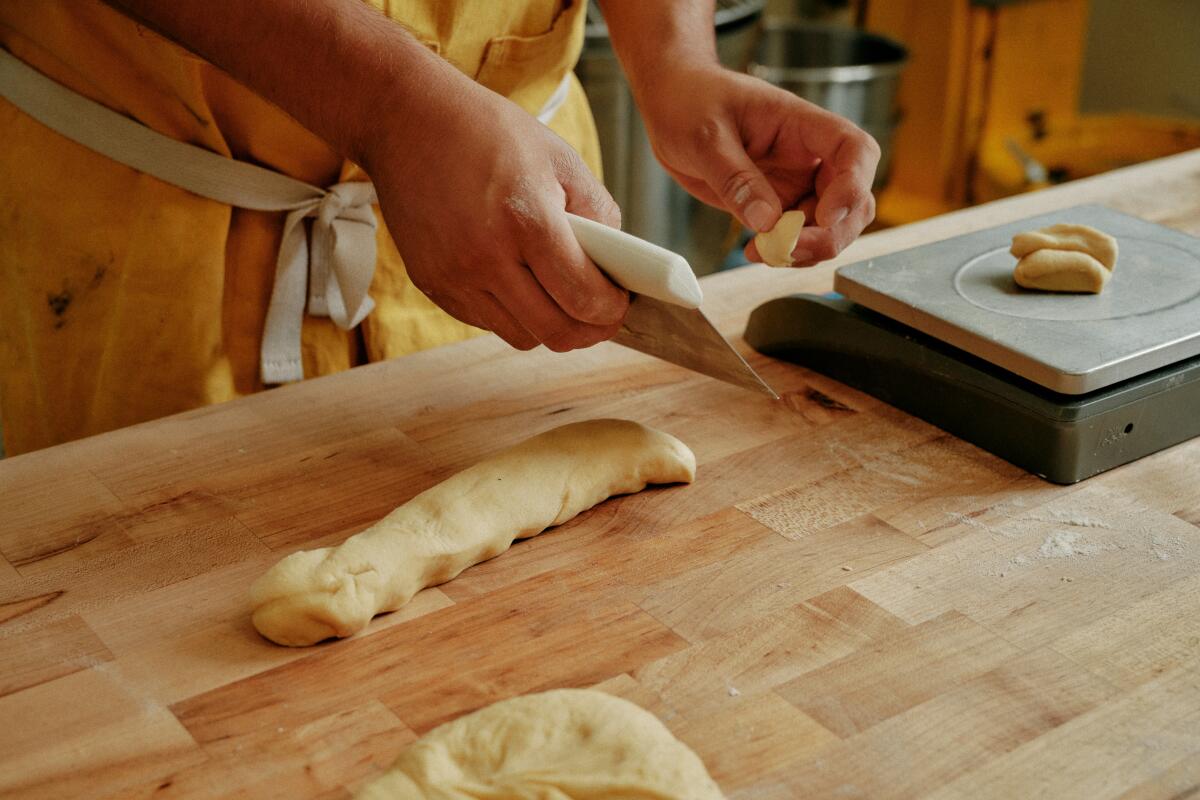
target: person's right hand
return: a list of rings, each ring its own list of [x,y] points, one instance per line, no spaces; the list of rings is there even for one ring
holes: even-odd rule
[[[615,203],[569,146],[516,105],[472,81],[406,31],[360,0],[297,3],[292,0],[174,0],[107,0],[127,14],[194,51],[280,107],[367,171],[376,187],[385,219],[414,283],[446,311],[465,322],[494,331],[514,346],[527,350],[542,342],[556,351],[584,347],[614,336],[628,306],[628,294],[610,282],[586,257],[572,235],[564,210],[616,226],[620,221]]]
[[[419,113],[396,107],[397,125],[389,127],[387,113],[382,113],[363,165],[376,186],[383,215],[414,284],[446,312],[465,322],[494,332],[515,348],[529,350],[540,343],[558,352],[589,346],[616,335],[628,307],[628,293],[614,284],[588,259],[574,237],[564,212],[569,211],[619,228],[620,212],[612,198],[568,144],[515,104],[470,81],[453,81],[453,93],[430,92],[430,104]]]

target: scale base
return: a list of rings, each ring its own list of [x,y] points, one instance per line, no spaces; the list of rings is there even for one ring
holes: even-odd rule
[[[759,352],[810,368],[878,398],[1055,483],[1068,485],[1200,435],[1200,357],[1185,360],[1084,395],[1068,395],[1054,392],[834,294],[822,296],[800,294],[769,301],[752,312],[744,339]]]

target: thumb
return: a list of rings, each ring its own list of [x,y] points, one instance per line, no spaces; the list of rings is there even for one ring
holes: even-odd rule
[[[744,225],[756,232],[771,230],[782,215],[780,201],[767,179],[751,159],[740,142],[734,137],[726,136],[716,143],[716,147],[703,159],[700,176],[722,201],[728,210],[735,214]]]

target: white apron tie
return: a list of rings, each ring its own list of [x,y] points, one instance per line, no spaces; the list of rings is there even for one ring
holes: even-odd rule
[[[266,383],[283,383],[302,379],[301,332],[307,297],[307,310],[310,315],[329,317],[341,328],[349,330],[358,325],[375,306],[368,293],[376,262],[376,219],[372,206],[376,199],[374,186],[367,182],[343,182],[293,208],[286,217],[260,353],[262,380]],[[310,246],[303,220],[314,217]]]
[[[25,113],[60,134],[111,159],[200,196],[245,209],[273,212],[287,212],[260,352],[260,373],[264,383],[282,383],[302,380],[301,333],[304,313],[328,318],[347,331],[358,325],[375,306],[368,292],[376,266],[376,191],[370,182],[343,182],[324,189],[262,167],[232,159],[166,136],[66,88],[0,48],[0,95]],[[567,98],[571,79],[569,71],[536,117],[547,125]],[[303,220],[313,219],[310,238]]]

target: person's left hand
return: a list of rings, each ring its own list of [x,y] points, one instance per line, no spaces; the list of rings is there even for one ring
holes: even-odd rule
[[[763,80],[707,64],[657,71],[652,82],[637,94],[656,157],[685,189],[702,201],[729,211],[756,233],[773,228],[783,210],[799,208],[806,212],[807,223],[793,252],[795,266],[808,266],[832,258],[853,241],[874,218],[875,202],[870,190],[881,151],[873,138],[852,123]],[[752,240],[744,252],[751,261],[760,260]]]

